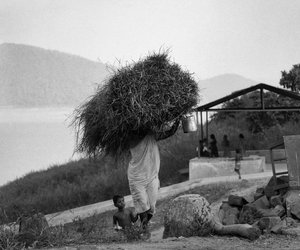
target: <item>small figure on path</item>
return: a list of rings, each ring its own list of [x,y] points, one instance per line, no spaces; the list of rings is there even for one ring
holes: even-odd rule
[[[211,157],[219,157],[217,145],[217,141],[214,134],[211,134],[210,137],[211,140],[210,145],[210,149],[209,147],[210,151]]]
[[[115,195],[113,198],[114,206],[118,208],[118,210],[113,216],[113,226],[115,230],[124,230],[125,228],[130,226],[134,224],[133,223],[137,221],[138,217],[137,215],[132,209],[126,208],[125,207],[124,197],[120,195]]]
[[[238,178],[241,179],[241,176],[240,171],[241,165],[242,155],[240,149],[236,149],[235,162],[235,166],[234,171],[238,174]]]
[[[230,143],[228,139],[228,135],[227,137],[226,133],[223,137],[222,146],[223,150],[224,154],[223,152],[223,157],[229,157],[231,156],[230,149]]]

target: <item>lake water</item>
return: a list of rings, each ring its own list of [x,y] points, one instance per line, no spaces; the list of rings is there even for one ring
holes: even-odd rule
[[[46,169],[52,165],[64,163],[78,158],[78,155],[73,155],[75,144],[75,132],[73,127],[69,127],[70,123],[70,118],[74,108],[32,108],[28,109],[4,108],[0,108],[0,186],[32,171]]]

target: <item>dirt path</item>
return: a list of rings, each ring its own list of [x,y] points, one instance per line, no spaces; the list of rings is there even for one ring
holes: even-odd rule
[[[121,250],[155,250],[159,249],[164,250],[170,249],[175,250],[175,249],[200,250],[220,250],[218,249],[227,250],[247,250],[252,249],[256,250],[269,249],[275,250],[292,249],[300,249],[300,243],[299,239],[289,237],[281,236],[262,236],[256,241],[252,242],[235,237],[227,237],[211,236],[209,237],[201,237],[179,238],[171,238],[163,240],[155,241],[151,240],[147,242],[132,243],[120,244],[116,244],[87,246],[83,246],[71,248],[69,247],[63,249],[74,250],[84,250],[82,249],[91,250],[97,249],[106,250],[110,250],[114,249]]]

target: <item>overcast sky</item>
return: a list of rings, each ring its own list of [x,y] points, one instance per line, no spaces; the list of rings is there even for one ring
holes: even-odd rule
[[[172,59],[194,73],[199,80],[225,73],[235,73],[260,82],[277,85],[280,78],[280,70],[289,70],[293,64],[300,63],[300,1],[292,0],[122,0],[0,0],[0,42],[21,43],[78,55],[95,61],[99,60],[105,63],[114,64],[119,60],[123,62],[137,60],[153,51],[157,51],[161,48],[170,48]]]

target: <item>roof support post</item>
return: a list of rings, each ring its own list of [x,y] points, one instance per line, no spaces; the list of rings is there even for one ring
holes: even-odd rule
[[[200,116],[201,126],[200,124],[201,128],[200,126],[201,130],[201,140],[203,140],[204,139],[203,134],[203,124],[202,111],[200,112]]]
[[[208,111],[206,111],[206,136],[208,139]]]
[[[264,95],[263,88],[260,88],[260,93],[261,105],[261,109],[265,110],[263,109],[265,109],[264,100]]]
[[[199,124],[199,112],[197,111],[195,112],[196,116],[197,130],[197,138],[199,141],[200,137]]]

